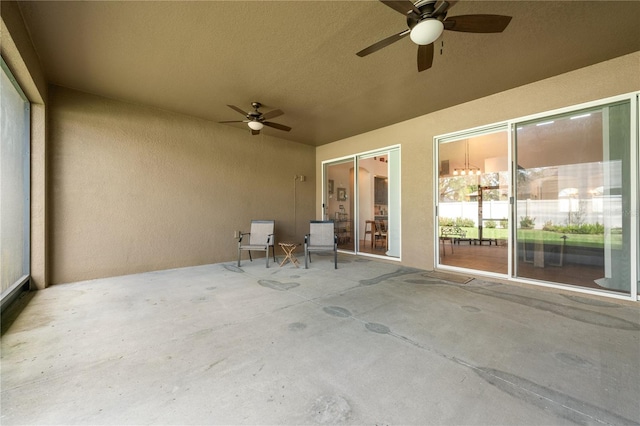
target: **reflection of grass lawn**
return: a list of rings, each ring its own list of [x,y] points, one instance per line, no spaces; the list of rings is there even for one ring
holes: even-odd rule
[[[519,241],[529,242],[542,241],[547,244],[562,244],[563,240],[563,236],[567,235],[566,246],[574,246],[600,248],[604,247],[604,234],[567,234],[555,232],[531,229],[517,229],[517,237]],[[612,248],[620,248],[622,244],[621,237],[623,236],[619,235],[612,235]]]
[[[483,228],[483,238],[488,239],[508,239],[508,230],[500,228]],[[466,238],[477,239],[478,237],[478,229],[474,227],[462,227],[461,229],[465,231],[466,235]]]
[[[566,234],[554,232],[532,229],[517,229],[517,237],[520,242],[528,242],[542,241],[547,244],[563,244],[563,235],[567,235],[566,246],[574,246],[600,248],[604,247],[604,234]],[[483,238],[490,239],[508,239],[508,230],[500,228],[483,228]],[[618,234],[613,234],[611,240],[612,248],[619,249],[622,247],[622,235]],[[478,239],[478,229],[474,227],[464,227],[463,229],[466,233],[467,238]]]

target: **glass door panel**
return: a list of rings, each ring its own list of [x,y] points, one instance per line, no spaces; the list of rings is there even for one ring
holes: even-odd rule
[[[388,224],[388,190],[389,164],[388,153],[373,156],[359,157],[358,162],[359,169],[358,180],[358,210],[359,214],[358,227],[359,232],[358,251],[360,252],[384,255],[387,250],[388,244],[386,237],[386,228]]]
[[[355,187],[354,178],[354,158],[344,160],[340,160],[330,163],[325,164],[324,177],[324,185],[323,220],[333,220],[335,224],[336,233],[338,237],[338,248],[342,250],[354,251],[354,219],[355,215],[354,196],[353,197]]]
[[[589,288],[629,293],[631,272],[630,246],[631,216],[623,212],[631,212],[630,175],[630,102],[626,102],[518,124],[515,131],[516,197],[515,210],[516,226],[515,258],[516,276]]]
[[[394,147],[375,152],[324,163],[323,220],[334,220],[338,239],[338,248],[342,250],[399,258],[401,245],[400,208],[400,147]]]
[[[386,188],[388,172],[388,156],[381,156],[359,157],[358,160],[358,252],[365,253],[384,254],[384,250],[385,244],[380,245],[381,239],[376,237],[376,219],[383,219],[380,215],[386,214],[384,210],[387,204],[387,192]],[[384,204],[384,208],[379,207]]]
[[[358,156],[358,219],[357,223],[358,239],[358,252],[391,257],[400,257],[400,151],[396,148]]]
[[[466,138],[454,139],[439,143],[438,148],[439,171],[438,178],[438,254],[439,264],[502,274],[508,274],[509,203],[508,134],[506,130],[492,133],[476,135]]]

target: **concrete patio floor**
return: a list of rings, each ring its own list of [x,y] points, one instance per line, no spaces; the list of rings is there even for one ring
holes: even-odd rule
[[[465,283],[456,276],[406,268],[394,263],[340,254],[338,270],[333,269],[332,257],[315,255],[309,269],[272,265],[266,270],[263,259],[243,262],[241,269],[232,262],[65,284],[25,295],[3,318],[1,345],[1,424],[250,424],[289,425],[311,424],[494,425],[539,424],[640,424],[640,309],[637,304],[476,279]]]

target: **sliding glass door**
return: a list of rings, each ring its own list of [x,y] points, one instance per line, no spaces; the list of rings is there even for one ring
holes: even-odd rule
[[[434,240],[437,267],[473,270],[546,285],[578,288],[584,292],[636,297],[638,293],[640,241],[638,215],[639,196],[638,95],[615,98],[574,108],[445,136],[436,139],[437,183],[436,234]]]
[[[629,293],[631,278],[631,230],[631,215],[627,213],[632,211],[631,184],[630,101],[517,123],[515,133],[516,193],[515,214],[518,224],[516,235],[516,275],[520,277],[617,292]]]
[[[400,258],[400,234],[400,148],[395,147],[324,163],[323,215],[325,220],[334,220],[339,249],[352,252],[396,258]]]

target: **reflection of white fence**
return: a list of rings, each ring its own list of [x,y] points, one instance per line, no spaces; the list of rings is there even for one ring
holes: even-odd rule
[[[574,224],[578,219],[580,223],[599,224],[607,222],[607,226],[614,228],[622,226],[622,206],[620,197],[614,196],[610,197],[596,197],[584,200],[572,200],[569,204],[566,199],[548,200],[522,200],[517,202],[516,221],[517,228],[522,217],[527,216],[535,219],[535,228],[541,229],[546,222],[550,221],[555,225],[565,225],[569,223],[570,215]],[[472,220],[477,227],[478,223],[478,202],[440,202],[439,207],[440,217],[453,218],[463,218]],[[489,220],[498,221],[509,217],[509,201],[486,201],[482,203],[483,211],[483,220]]]
[[[445,202],[439,204],[439,211],[440,217],[453,218],[451,219],[462,218],[473,220],[476,227],[478,223],[478,202]],[[509,217],[509,203],[506,201],[486,201],[482,203],[483,211],[483,218],[486,220],[493,220],[497,222]]]

